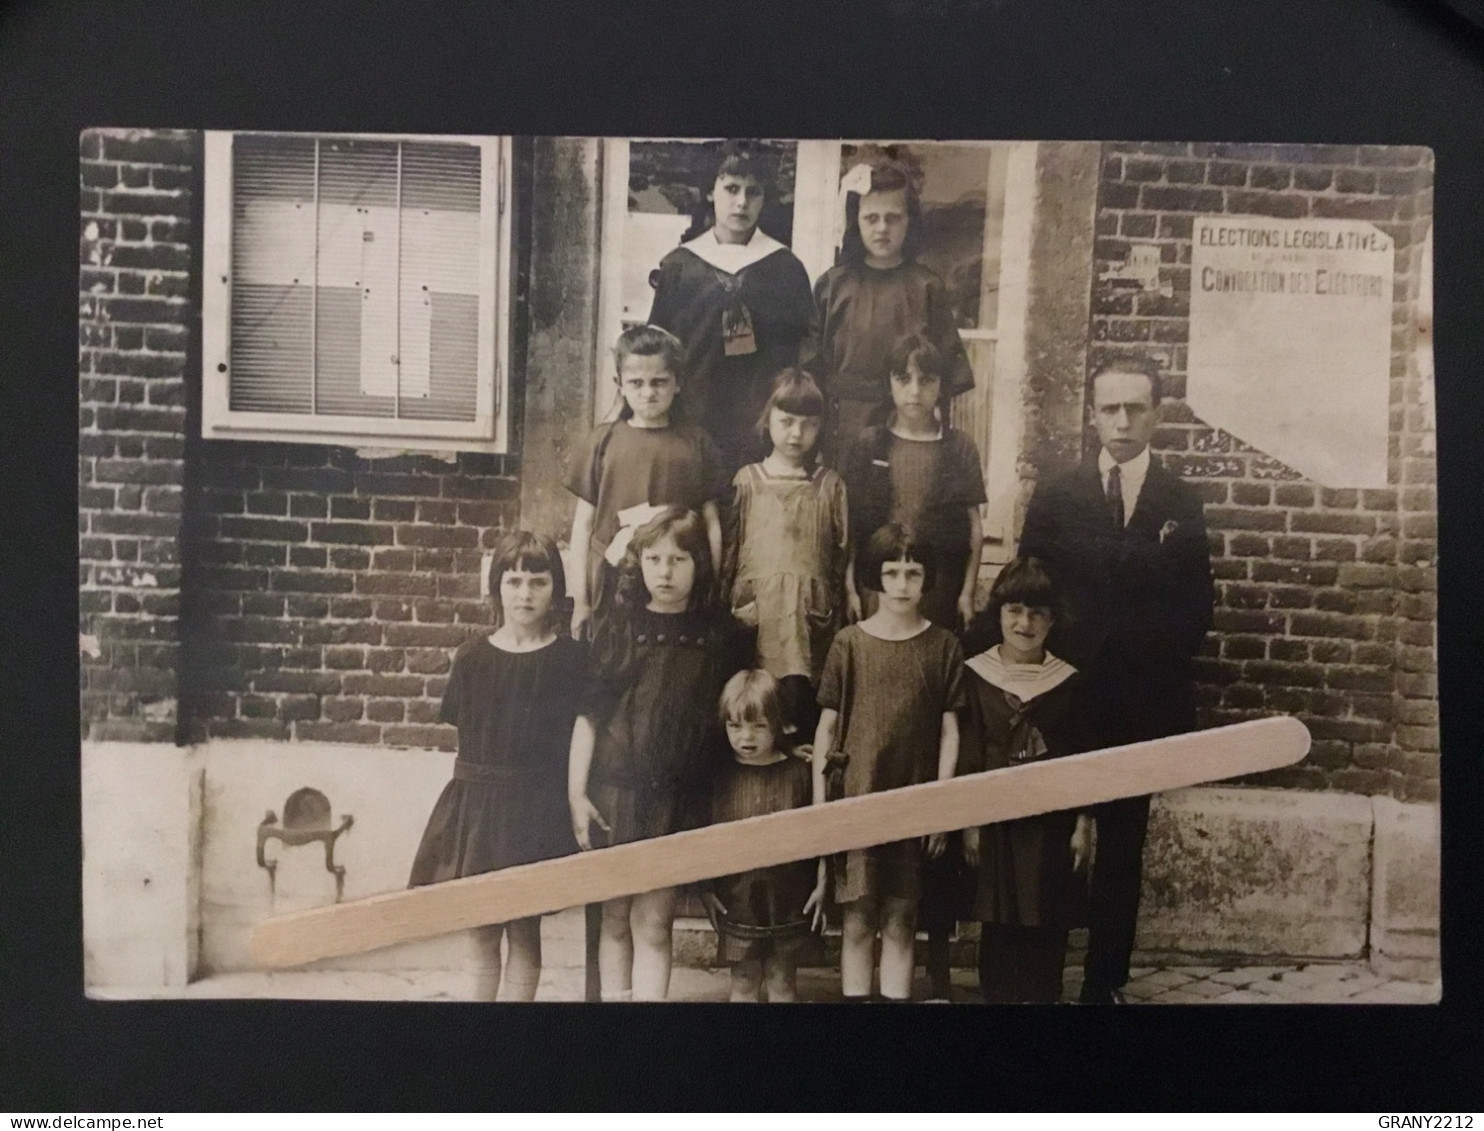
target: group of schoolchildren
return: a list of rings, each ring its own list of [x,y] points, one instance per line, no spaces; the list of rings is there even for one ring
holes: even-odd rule
[[[415,885],[1077,751],[1074,669],[1045,650],[1058,599],[1040,562],[1015,559],[1000,571],[982,611],[975,610],[985,483],[973,440],[947,425],[949,400],[974,382],[940,279],[916,260],[923,230],[912,175],[891,159],[855,166],[841,184],[846,227],[839,262],[810,290],[800,261],[756,225],[772,183],[761,153],[728,144],[710,191],[711,222],[661,261],[650,323],[625,330],[613,350],[622,409],[575,456],[566,485],[576,497],[570,577],[551,538],[520,530],[504,537],[488,569],[498,627],[458,650],[440,714],[459,731],[453,778],[438,800],[412,867]],[[1091,822],[1075,813],[1057,813],[726,876],[701,890],[736,1000],[794,1001],[797,967],[827,916],[839,915],[841,992],[846,1000],[909,1000],[917,929],[927,930],[930,999],[949,999],[949,939],[957,920],[979,920],[979,981],[986,1001],[1058,1001],[1076,876],[1091,850]],[[602,1000],[658,1000],[668,995],[678,891],[670,888],[604,902],[596,952]],[[485,996],[532,1000],[542,965],[538,918],[483,928]]]

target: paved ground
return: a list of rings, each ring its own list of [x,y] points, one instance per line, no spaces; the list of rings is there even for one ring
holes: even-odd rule
[[[1440,1000],[1441,988],[1438,982],[1413,982],[1379,977],[1364,963],[1297,963],[1286,965],[1231,967],[1176,965],[1135,967],[1125,993],[1132,1004],[1433,1003]],[[199,998],[268,997],[343,1000],[469,1000],[474,982],[469,970],[404,971],[320,970],[228,973],[206,977],[178,991],[94,991],[99,998],[148,996]],[[538,1001],[581,1001],[583,988],[581,912],[566,912],[548,919],[543,932],[544,966]],[[725,1001],[728,996],[728,971],[682,965],[674,970],[671,999],[685,1001]],[[838,970],[807,967],[800,971],[799,992],[804,1001],[825,1002],[839,1000]],[[954,1003],[979,1003],[976,974],[970,969],[954,970]],[[1074,961],[1067,968],[1063,1000],[1075,1000],[1082,975]],[[920,971],[914,997],[926,999],[928,987]]]

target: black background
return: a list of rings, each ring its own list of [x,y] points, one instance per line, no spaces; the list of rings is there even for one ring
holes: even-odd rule
[[[1480,995],[1481,717],[1481,426],[1484,422],[1484,34],[1464,16],[1478,5],[1369,0],[1116,0],[878,0],[645,4],[509,0],[496,5],[68,2],[8,4],[0,14],[0,356],[6,527],[0,788],[0,1111],[88,1111],[540,1108],[983,1107],[994,1109],[1301,1109],[1421,1112],[1479,1109],[1484,1013]],[[599,1007],[255,1002],[87,1002],[82,992],[76,609],[77,134],[88,126],[567,134],[1043,138],[1428,144],[1436,150],[1436,351],[1441,532],[1440,593],[1444,839],[1444,1005],[1433,1007],[1197,1007],[1150,1009]]]

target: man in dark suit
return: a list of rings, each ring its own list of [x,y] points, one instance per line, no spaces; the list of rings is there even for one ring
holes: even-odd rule
[[[1092,416],[1101,445],[1097,454],[1073,470],[1038,483],[1026,515],[1018,553],[1043,560],[1070,613],[1054,650],[1084,673],[1084,713],[1093,745],[1112,746],[1190,731],[1197,726],[1190,664],[1212,622],[1214,594],[1202,500],[1191,487],[1150,459],[1150,445],[1162,388],[1158,367],[1148,358],[1126,357],[1098,366],[1092,376]],[[1150,798],[1140,797],[1106,803],[1095,808],[1097,843],[1090,888],[1089,941],[1081,1000],[1085,1003],[1118,1003],[1128,975],[1140,893],[1142,855]]]

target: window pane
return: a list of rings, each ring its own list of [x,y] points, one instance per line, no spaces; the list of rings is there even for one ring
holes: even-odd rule
[[[975,377],[975,388],[953,399],[950,412],[950,424],[973,439],[983,462],[989,457],[993,413],[992,395],[995,353],[995,344],[992,340],[972,339],[965,342]]]
[[[311,330],[311,292],[309,286],[289,287],[238,282],[233,288],[231,311],[229,405],[232,410],[266,412],[311,412],[310,374]]]
[[[314,139],[245,135],[234,138],[229,406],[237,411],[304,412],[311,411],[311,320],[314,261]]]

